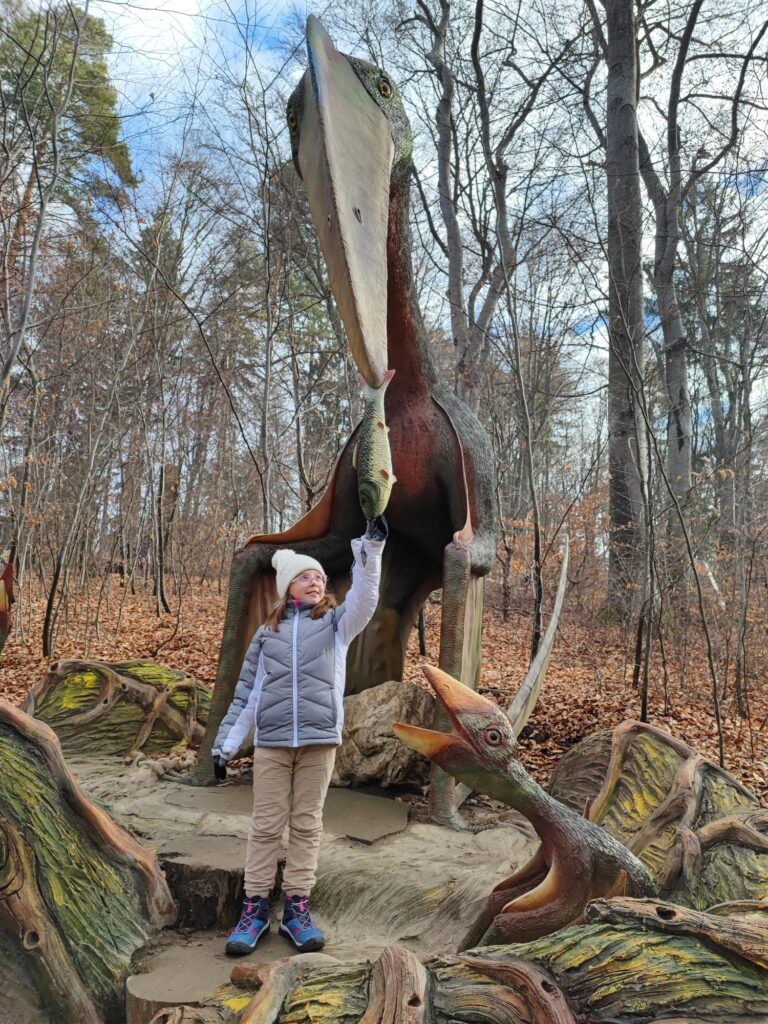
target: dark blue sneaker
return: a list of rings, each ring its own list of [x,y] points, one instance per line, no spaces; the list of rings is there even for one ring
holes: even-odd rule
[[[300,952],[316,951],[323,948],[325,941],[322,931],[312,921],[309,908],[309,901],[307,896],[293,896],[285,900],[283,917],[279,929],[280,933],[289,939]]]
[[[260,938],[269,932],[269,904],[267,898],[251,898],[245,897],[239,921],[228,937],[225,950],[228,955],[235,956],[246,955],[254,951]]]

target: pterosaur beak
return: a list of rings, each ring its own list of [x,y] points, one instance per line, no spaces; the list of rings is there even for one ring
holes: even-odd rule
[[[438,759],[439,754],[455,744],[456,738],[453,734],[448,734],[400,723],[392,723],[392,729],[396,736],[407,746],[430,759]]]
[[[440,762],[441,757],[449,748],[464,745],[460,716],[467,713],[472,714],[480,713],[487,715],[491,703],[440,669],[424,664],[422,668],[428,681],[451,718],[455,730],[449,734],[393,722],[393,731],[406,745],[427,757]]]
[[[298,154],[311,212],[328,270],[330,284],[351,346],[353,358],[370,387],[379,387],[387,370],[387,270],[386,247],[388,224],[390,177],[394,147],[388,119],[371,98],[345,56],[338,52],[318,18],[308,17],[306,33],[310,69],[304,75],[304,103]]]
[[[455,728],[461,729],[461,715],[481,714],[486,715],[494,709],[494,705],[484,697],[440,669],[430,665],[422,665],[425,676],[448,713]]]

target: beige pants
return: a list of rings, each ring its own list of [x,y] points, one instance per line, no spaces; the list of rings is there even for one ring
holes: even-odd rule
[[[245,869],[245,892],[248,897],[267,896],[273,886],[286,822],[290,825],[287,858],[283,879],[283,889],[286,895],[308,895],[315,881],[322,826],[322,809],[334,766],[336,747],[329,745],[315,745],[296,748],[255,748],[253,765],[254,781],[254,805],[247,845]]]

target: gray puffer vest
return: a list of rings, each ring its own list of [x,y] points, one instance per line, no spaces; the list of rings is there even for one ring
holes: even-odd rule
[[[276,631],[261,628],[261,652],[264,674],[256,708],[255,723],[258,746],[273,747],[298,746],[339,742],[340,699],[336,691],[336,632],[344,607],[327,612],[322,618],[311,619],[311,606],[289,603]]]

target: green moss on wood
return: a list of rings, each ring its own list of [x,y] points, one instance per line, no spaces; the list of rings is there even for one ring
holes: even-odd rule
[[[143,916],[129,871],[109,862],[90,838],[83,825],[62,799],[44,756],[34,744],[24,739],[10,726],[0,724],[0,763],[3,767],[0,783],[0,815],[4,820],[2,827],[15,833],[31,852],[35,863],[35,877],[24,879],[25,886],[36,886],[84,983],[95,1002],[115,1017],[120,1011],[115,982],[125,974],[132,954],[147,939]]]
[[[60,662],[34,690],[34,715],[56,730],[66,754],[96,753],[110,755],[122,755],[136,749],[142,728],[153,711],[153,702],[167,692],[167,710],[155,716],[150,733],[141,744],[141,750],[151,755],[167,753],[183,738],[189,722],[194,718],[200,739],[209,714],[211,695],[209,689],[182,672],[143,659],[113,664],[70,662]]]
[[[709,822],[746,809],[759,807],[758,798],[736,787],[728,777],[714,770],[705,771],[702,796],[696,823],[697,828]]]
[[[724,843],[703,854],[694,874],[686,882],[682,882],[670,896],[671,900],[683,903],[701,911],[720,903],[744,900],[768,900],[768,853],[761,853],[733,843]]]

